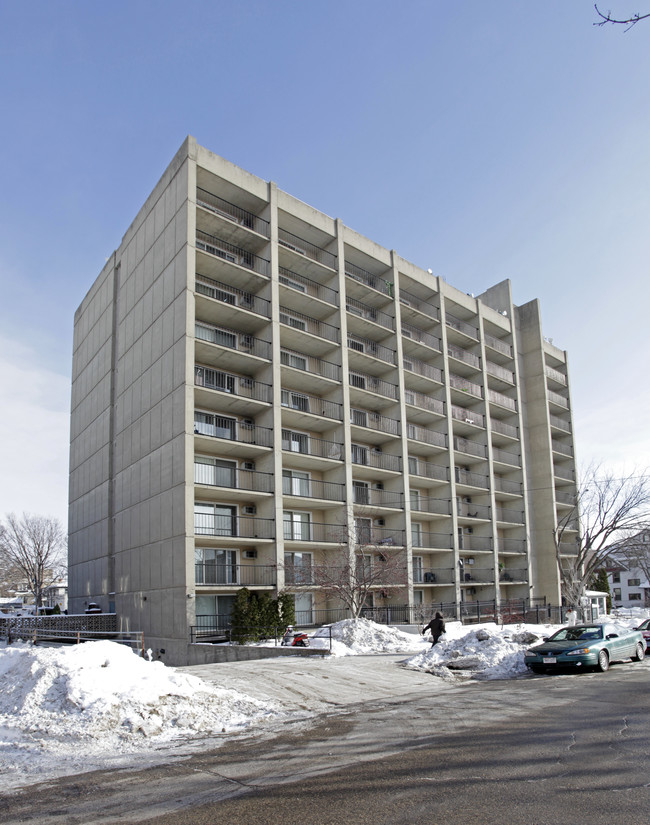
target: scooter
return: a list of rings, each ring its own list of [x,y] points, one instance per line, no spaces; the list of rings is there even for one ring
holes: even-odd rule
[[[293,626],[288,625],[282,639],[281,646],[292,646],[309,647],[309,638],[307,634],[299,631],[295,632]]]

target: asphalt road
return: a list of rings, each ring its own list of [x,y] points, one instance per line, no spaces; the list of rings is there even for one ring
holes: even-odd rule
[[[153,769],[90,773],[46,783],[0,799],[0,822],[78,825],[154,822],[158,825],[249,825],[348,825],[418,823],[430,825],[557,825],[566,823],[644,825],[650,824],[650,660],[641,663],[616,665],[604,674],[528,677],[510,681],[446,685],[436,679],[405,696],[378,698],[322,712],[315,720],[297,719],[273,730],[229,740],[218,750],[207,740],[201,752]]]

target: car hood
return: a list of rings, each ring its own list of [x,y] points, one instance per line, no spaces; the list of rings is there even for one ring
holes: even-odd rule
[[[540,655],[556,655],[579,648],[586,647],[590,648],[603,642],[601,640],[586,640],[582,641],[568,641],[546,642],[531,648],[531,652]]]

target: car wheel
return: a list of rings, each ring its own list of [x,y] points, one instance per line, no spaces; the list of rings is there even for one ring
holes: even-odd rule
[[[598,661],[597,668],[602,672],[606,672],[609,668],[609,658],[608,654],[606,650],[601,650],[598,655]]]
[[[634,656],[634,660],[639,662],[643,660],[645,656],[645,652],[644,647],[641,643],[637,643],[635,654]]]

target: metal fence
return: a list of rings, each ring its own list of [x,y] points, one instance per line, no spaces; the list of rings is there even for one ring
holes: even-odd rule
[[[0,638],[5,639],[8,645],[16,641],[45,642],[76,644],[88,641],[107,640],[130,646],[144,657],[144,634],[139,631],[127,632],[118,630],[116,613],[106,614],[58,615],[44,616],[0,616]]]

